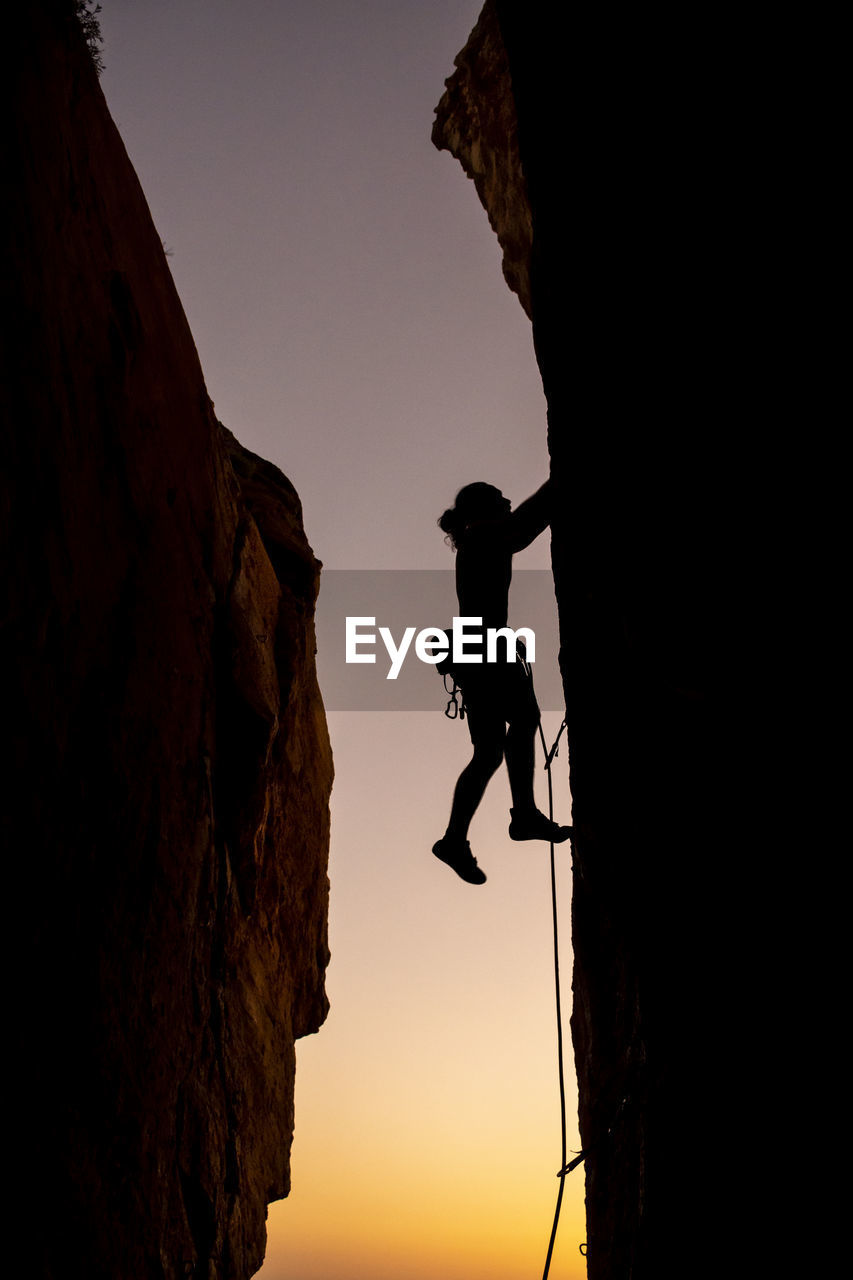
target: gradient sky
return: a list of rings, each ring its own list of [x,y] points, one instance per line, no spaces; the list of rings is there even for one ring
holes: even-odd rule
[[[451,568],[453,559],[434,523],[462,483],[485,478],[518,502],[548,474],[544,403],[528,321],[502,279],[499,248],[472,186],[456,161],[429,142],[434,109],[481,6],[475,0],[102,0],[106,97],[145,190],[188,316],[218,415],[245,445],[280,465],[301,493],[309,541],[328,569]],[[329,716],[337,775],[332,800],[330,1017],[318,1036],[299,1042],[292,1196],[271,1207],[264,1280],[526,1280],[541,1275],[555,1201],[560,1151],[547,845],[512,845],[507,836],[508,786],[503,772],[494,780],[472,828],[472,846],[490,879],[484,887],[466,886],[429,853],[445,825],[452,786],[471,749],[465,728],[444,719],[438,685],[435,713],[335,712]],[[551,1277],[556,1280],[584,1277],[583,1172],[569,1177]],[[569,854],[559,851],[565,1021],[571,972]],[[515,560],[519,568],[548,566],[547,535]],[[570,820],[564,756],[557,761],[557,817]],[[569,1080],[570,1148],[577,1148],[575,1086]],[[553,739],[561,717],[549,712],[545,735]]]

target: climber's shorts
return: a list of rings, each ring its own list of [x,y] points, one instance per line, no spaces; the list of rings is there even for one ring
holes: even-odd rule
[[[507,725],[527,725],[533,733],[539,720],[539,712],[531,683],[520,662],[507,664],[471,666],[460,680],[458,667],[456,674],[462,690],[471,740],[475,746],[504,740]]]

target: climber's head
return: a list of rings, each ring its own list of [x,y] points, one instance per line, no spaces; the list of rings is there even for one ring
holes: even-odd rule
[[[459,539],[469,525],[483,521],[496,520],[508,515],[511,510],[511,503],[496,486],[481,482],[476,482],[464,486],[456,496],[454,507],[447,509],[438,520],[438,524],[453,547],[457,548]]]

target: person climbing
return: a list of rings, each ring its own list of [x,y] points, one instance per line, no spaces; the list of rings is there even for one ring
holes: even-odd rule
[[[569,838],[572,828],[556,824],[537,809],[534,797],[534,747],[539,714],[531,683],[520,661],[454,667],[453,674],[463,693],[474,754],[456,783],[446,834],[435,843],[431,852],[470,884],[482,884],[487,879],[473,855],[467,838],[469,826],[490,780],[505,757],[512,798],[509,838],[519,841],[541,839],[559,843]],[[456,554],[456,586],[460,616],[481,617],[483,629],[506,627],[513,554],[529,545],[550,524],[552,488],[549,481],[513,511],[511,503],[497,487],[479,481],[461,488],[453,505],[437,521]]]

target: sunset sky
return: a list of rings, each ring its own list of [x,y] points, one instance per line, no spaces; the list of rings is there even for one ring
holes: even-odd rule
[[[484,478],[519,502],[548,474],[544,403],[529,323],[502,279],[499,248],[474,191],[457,162],[429,142],[434,109],[480,9],[476,0],[103,0],[104,92],[147,196],[192,328],[216,413],[245,445],[281,466],[301,495],[308,539],[328,570],[451,569],[453,561],[435,521],[463,484]],[[556,1194],[560,1151],[548,845],[510,843],[506,773],[496,776],[472,828],[472,847],[489,878],[482,888],[463,884],[429,852],[445,826],[454,779],[470,753],[467,729],[445,719],[439,680],[434,711],[329,712],[336,776],[332,805],[329,1019],[319,1034],[299,1043],[292,1194],[270,1208],[266,1280],[532,1280],[542,1272]],[[552,1279],[584,1277],[583,1169],[568,1178]],[[579,1148],[568,1024],[571,978],[569,852],[558,850],[571,1149]],[[571,820],[564,754],[555,771],[557,818]],[[515,560],[519,569],[548,567],[547,534]],[[546,736],[555,737],[561,713],[547,713]],[[540,769],[537,798],[548,803]]]

